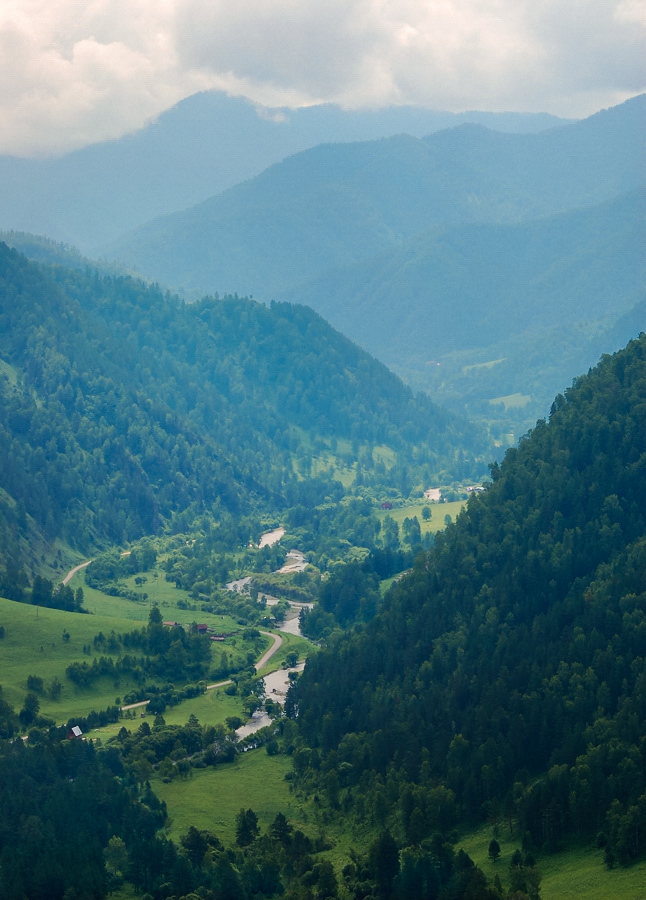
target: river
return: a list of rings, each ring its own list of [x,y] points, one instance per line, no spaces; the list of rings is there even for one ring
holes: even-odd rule
[[[265,693],[266,697],[279,703],[284,706],[286,695],[289,685],[289,672],[303,672],[305,663],[300,663],[293,668],[286,670],[281,668],[264,677]],[[268,725],[273,721],[261,707],[246,724],[237,729],[236,733],[239,738],[246,737]]]

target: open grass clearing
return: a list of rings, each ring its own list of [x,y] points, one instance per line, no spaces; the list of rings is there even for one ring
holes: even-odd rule
[[[422,534],[438,532],[446,527],[445,519],[446,515],[450,515],[453,522],[466,503],[464,500],[445,503],[432,503],[420,502],[400,507],[394,507],[390,510],[378,510],[377,515],[382,521],[388,515],[402,527],[405,519],[417,517],[420,525]],[[422,511],[426,506],[432,511],[430,520],[424,520]]]
[[[350,858],[350,849],[366,848],[376,835],[376,830],[365,827],[348,829],[342,819],[330,824],[323,824],[320,813],[315,804],[300,797],[290,790],[291,781],[285,781],[285,775],[291,771],[291,759],[283,755],[269,756],[263,747],[238,756],[235,763],[202,770],[194,770],[193,777],[185,781],[177,780],[167,785],[157,779],[152,782],[153,790],[167,805],[169,816],[167,832],[175,841],[193,825],[199,829],[210,829],[226,844],[235,843],[235,818],[241,808],[251,808],[257,814],[262,831],[266,831],[278,812],[282,812],[294,826],[314,838],[323,832],[334,846],[316,857],[330,859],[339,874]]]
[[[67,612],[28,605],[0,598],[0,623],[5,629],[5,636],[0,643],[0,680],[5,698],[18,709],[22,706],[27,690],[28,675],[42,677],[47,689],[55,676],[63,686],[60,700],[50,700],[46,692],[39,697],[42,713],[62,723],[72,716],[84,715],[93,709],[99,710],[114,704],[116,695],[126,693],[132,686],[123,679],[117,688],[110,678],[101,679],[88,688],[79,688],[66,678],[65,670],[73,662],[91,662],[92,657],[83,653],[83,646],[91,643],[100,630],[109,635],[111,630],[122,632],[132,630],[132,621],[120,618]],[[69,641],[63,638],[64,631],[69,634]],[[108,656],[117,654],[103,653]]]
[[[516,393],[509,395],[495,398],[488,400],[491,405],[502,404],[506,413],[510,409],[519,409],[524,407],[531,401],[532,397],[521,393]]]
[[[68,585],[74,590],[82,586],[84,594],[84,605],[92,614],[130,619],[136,622],[147,622],[151,606],[156,602],[164,619],[178,622],[183,625],[188,625],[194,622],[206,623],[220,632],[238,632],[244,629],[230,616],[203,612],[186,591],[181,590],[164,580],[161,575],[155,581],[148,572],[149,581],[140,587],[134,584],[134,576],[124,581],[128,587],[143,591],[149,587],[147,600],[134,601],[123,597],[113,597],[88,586],[85,582],[84,570],[74,576]],[[182,609],[177,604],[179,600],[187,604],[187,609]]]
[[[542,876],[540,892],[542,900],[642,900],[646,895],[646,862],[639,863],[629,868],[615,868],[609,871],[603,863],[603,852],[595,848],[572,847],[556,854],[536,854],[538,869]],[[456,849],[463,848],[491,880],[498,874],[504,886],[508,886],[508,871],[512,854],[521,845],[518,836],[511,837],[507,828],[501,828],[497,840],[501,848],[501,856],[495,864],[488,858],[488,846],[494,835],[490,826],[464,836],[457,842]]]
[[[184,701],[176,706],[169,707],[163,712],[163,717],[167,725],[185,725],[191,715],[195,716],[201,725],[212,725],[225,724],[227,717],[238,716],[245,718],[242,702],[239,697],[227,695],[222,687],[207,692],[201,696]],[[117,735],[121,728],[125,727],[128,731],[135,731],[145,719],[151,726],[155,718],[154,714],[145,714],[145,707],[133,709],[134,718],[123,718],[116,722],[93,730],[89,733],[92,738],[99,738],[104,742]]]
[[[265,831],[281,810],[289,820],[304,830],[308,817],[300,803],[289,791],[289,782],[285,781],[285,774],[291,770],[291,758],[281,755],[271,757],[261,748],[238,756],[234,763],[193,771],[192,777],[186,780],[177,779],[167,785],[157,778],[152,783],[155,793],[167,803],[169,815],[168,833],[176,841],[191,826],[212,831],[226,843],[235,843],[235,817],[241,808],[251,808],[257,813],[261,829]]]

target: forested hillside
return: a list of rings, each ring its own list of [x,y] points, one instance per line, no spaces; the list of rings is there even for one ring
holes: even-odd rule
[[[284,293],[280,299],[308,303],[339,329],[381,359],[412,384],[429,391],[440,402],[473,418],[496,419],[519,436],[547,411],[552,398],[578,374],[596,364],[602,352],[614,352],[646,326],[646,318],[639,319],[632,328],[618,327],[616,337],[610,330],[616,321],[642,298],[646,274],[646,192],[641,188],[597,206],[564,213],[558,216],[514,225],[468,225],[435,227],[365,261],[327,273],[313,281]],[[504,414],[490,402],[518,394],[519,407]]]
[[[482,468],[485,443],[477,430],[441,411],[422,396],[416,398],[401,381],[306,308],[281,303],[270,308],[240,297],[208,298],[191,306],[137,280],[58,268],[41,268],[0,244],[0,479],[4,554],[33,558],[33,529],[49,540],[59,535],[82,550],[103,539],[116,544],[152,532],[181,513],[191,516],[220,508],[235,513],[259,507],[275,510],[301,502],[320,502],[333,485],[333,472],[306,487],[315,448],[343,444],[347,462],[377,445],[387,445],[396,456],[381,480],[423,478],[458,465],[475,475]]]
[[[308,303],[351,338],[360,342],[371,352],[387,362],[436,359],[454,350],[471,350],[502,343],[512,335],[600,319],[629,310],[646,281],[646,263],[642,249],[646,240],[646,189],[642,188],[598,206],[564,213],[556,217],[514,225],[466,225],[431,229],[365,262],[339,270],[287,293],[283,299]]]
[[[109,255],[162,282],[190,290],[247,292],[266,300],[329,269],[364,259],[433,225],[467,223],[512,223],[553,215],[573,208],[600,203],[643,184],[643,96],[577,123],[554,128],[539,134],[502,134],[470,123],[421,138],[402,135],[378,141],[348,144],[325,144],[292,156],[254,178],[185,211],[152,221],[111,245]]]
[[[437,830],[446,833],[457,824],[512,820],[525,849],[554,850],[569,836],[605,845],[607,865],[626,864],[644,853],[646,829],[646,659],[646,338],[643,334],[555,399],[549,422],[543,421],[492,470],[493,483],[437,539],[434,548],[417,559],[413,572],[393,587],[374,621],[310,659],[292,698],[304,743],[293,759],[301,784],[317,790],[348,817],[388,824],[401,846],[416,845]]]

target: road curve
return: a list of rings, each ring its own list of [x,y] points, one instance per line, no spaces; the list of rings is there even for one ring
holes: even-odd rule
[[[255,668],[258,673],[267,663],[272,656],[276,653],[283,643],[283,638],[280,636],[269,632],[263,631],[260,633],[273,639],[273,644],[262,656],[255,665]]]
[[[63,579],[61,583],[65,586],[67,585],[77,572],[86,567],[94,560],[90,559],[82,563],[71,569]]]
[[[263,631],[261,634],[273,638],[273,645],[265,652],[255,665],[256,672],[260,671],[283,644],[283,638],[270,632]],[[144,700],[136,703],[125,705],[119,708],[123,711],[147,706],[150,701]],[[216,683],[206,685],[206,690],[211,690],[231,684],[231,679],[227,679]],[[89,563],[84,563],[76,569],[69,573],[68,580],[80,568]]]

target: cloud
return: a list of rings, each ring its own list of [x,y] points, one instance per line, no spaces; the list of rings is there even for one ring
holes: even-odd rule
[[[566,115],[585,115],[646,89],[645,7],[641,0],[325,0],[132,0],[6,0],[0,10],[0,152],[22,154],[58,152],[133,131],[182,98],[202,89],[219,89],[269,107],[306,105],[326,101],[352,108],[409,103],[444,109],[545,110]]]

